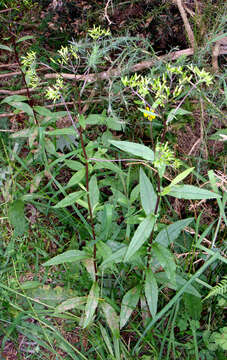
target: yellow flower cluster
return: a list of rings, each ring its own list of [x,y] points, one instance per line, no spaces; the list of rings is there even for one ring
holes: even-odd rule
[[[147,117],[149,121],[152,121],[156,116],[155,115],[151,115],[146,113],[144,113],[144,117]],[[150,111],[152,110],[148,107],[146,107],[146,111]]]

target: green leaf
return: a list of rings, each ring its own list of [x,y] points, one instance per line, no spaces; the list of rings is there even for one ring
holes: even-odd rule
[[[56,151],[55,146],[51,140],[47,138],[45,140],[45,148],[46,152],[47,152],[53,155],[56,155]]]
[[[134,234],[134,235],[129,245],[126,255],[125,254],[124,262],[127,262],[135,253],[135,252],[139,250],[140,248],[148,238],[150,235],[155,223],[156,219],[154,216],[148,216],[150,217],[145,218],[138,227]]]
[[[66,127],[68,128],[57,129],[50,131],[46,131],[45,133],[50,136],[54,136],[67,135],[73,135],[73,136],[77,135],[77,133],[73,127]]]
[[[108,203],[104,205],[103,214],[103,231],[101,235],[101,239],[107,240],[109,234],[112,228],[113,214],[113,205]]]
[[[50,117],[53,113],[48,109],[43,106],[34,106],[34,110],[40,115],[46,117]]]
[[[86,119],[86,125],[104,125],[105,123],[105,119],[106,117],[101,114],[89,114],[87,118]]]
[[[140,170],[140,194],[142,206],[147,216],[152,213],[154,213],[155,208],[157,200],[157,196],[152,185],[152,184],[142,169],[141,167]]]
[[[184,299],[185,309],[186,313],[190,316],[191,319],[196,320],[200,320],[200,318],[202,310],[202,302],[200,297],[195,296],[191,294],[185,293],[183,297]]]
[[[131,142],[123,141],[119,141],[109,140],[110,143],[120,149],[134,155],[142,158],[146,160],[153,161],[154,159],[154,152],[149,148],[141,144],[139,144]]]
[[[155,242],[152,246],[152,252],[155,257],[156,257],[160,264],[164,269],[168,277],[172,282],[173,283],[175,283],[176,275],[176,265],[174,261],[174,258],[171,252],[166,248],[160,244],[156,243]]]
[[[176,277],[176,283],[171,282],[171,279],[168,278],[166,273],[164,272],[160,272],[155,275],[156,276],[156,280],[164,286],[174,290],[179,290],[188,282],[184,278],[177,274]],[[197,291],[195,287],[190,284],[186,289],[185,292],[193,295],[199,297],[201,297],[200,293]]]
[[[139,300],[141,289],[141,287],[140,286],[136,286],[128,291],[124,296],[122,300],[120,316],[120,329],[122,329],[125,325],[129,319],[133,311],[136,307]]]
[[[101,269],[103,270],[103,269],[118,263],[122,262],[127,250],[127,246],[123,245],[120,249],[116,251],[105,259],[100,266]]]
[[[193,218],[189,218],[185,219],[177,221],[174,223],[167,226],[162,230],[159,233],[156,237],[154,241],[156,243],[158,243],[166,247],[167,247],[173,242],[177,239],[181,231],[193,221]]]
[[[5,45],[1,44],[0,45],[0,49],[5,50],[12,52],[13,50],[9,47]]]
[[[95,165],[94,164],[94,169],[107,169],[113,171],[115,173],[120,175],[127,176],[121,169],[120,167],[112,163],[111,161],[107,161],[106,159],[99,159],[101,161],[97,161]]]
[[[183,116],[184,115],[192,114],[193,113],[186,110],[179,108],[180,109],[176,109],[175,108],[171,110],[168,115],[167,120],[167,124],[168,124],[179,115]]]
[[[22,236],[25,232],[27,229],[27,223],[24,212],[24,202],[20,200],[14,200],[9,206],[8,215],[9,221],[11,225],[14,229],[14,235],[17,236]]]
[[[87,303],[85,309],[85,313],[84,315],[83,326],[81,327],[85,328],[92,322],[94,314],[98,304],[99,296],[99,292],[100,290],[97,282],[94,282],[90,291],[87,299]]]
[[[71,160],[65,160],[65,164],[71,169],[75,171],[78,171],[84,168],[84,164],[80,163],[82,162]]]
[[[220,195],[205,189],[202,189],[198,187],[191,185],[173,185],[175,186],[171,186],[168,195],[181,199],[189,199],[193,200],[200,199],[204,199],[221,198],[221,196]]]
[[[139,108],[137,109],[144,114],[149,116],[153,116],[158,117],[156,116],[160,117],[160,115],[156,113],[152,110],[150,110],[150,111],[145,109]]]
[[[93,175],[90,180],[89,183],[89,192],[90,200],[92,211],[93,211],[95,207],[99,202],[99,189],[98,187],[96,175]]]
[[[131,192],[130,197],[130,202],[132,203],[138,199],[140,192],[140,186],[138,183],[133,189]]]
[[[20,284],[20,288],[24,290],[29,290],[38,288],[43,285],[38,281],[26,281]]]
[[[220,130],[219,130],[209,137],[210,140],[227,141],[227,129],[222,129]]]
[[[17,101],[19,102],[11,102],[10,105],[24,112],[28,115],[30,116],[34,116],[33,110],[30,105],[26,104],[28,103],[21,102]]]
[[[111,360],[112,359],[114,358],[114,354],[112,346],[112,340],[111,342],[110,336],[106,329],[103,327],[101,323],[99,323],[99,327],[102,335],[102,337],[108,350],[108,352],[111,356]]]
[[[11,136],[10,134],[10,138],[17,138],[30,137],[30,136],[36,128],[31,128],[27,129],[24,129],[12,134]]]
[[[177,184],[188,176],[194,169],[194,167],[190,168],[189,168],[184,171],[177,176],[172,180],[170,185],[169,186],[175,185]]]
[[[66,300],[59,305],[55,308],[55,313],[60,313],[76,308],[80,307],[86,303],[87,299],[87,297],[85,296],[81,297],[76,297],[69,299]]]
[[[90,258],[89,257],[89,256],[86,252],[78,250],[69,250],[67,251],[54,257],[43,264],[41,265],[44,266],[50,266],[62,264],[67,263],[78,262],[84,259]]]
[[[82,169],[78,171],[72,176],[67,185],[67,187],[69,187],[73,186],[77,184],[83,179],[84,179],[86,170],[85,171],[85,167],[82,168]]]
[[[90,276],[93,282],[94,281],[95,281],[96,276],[95,271],[95,264],[93,259],[91,258],[86,259],[82,260],[82,263],[86,269]]]
[[[21,95],[12,95],[10,96],[9,96],[5,98],[0,102],[2,103],[6,103],[11,104],[13,102],[17,102],[26,101],[28,100],[27,96]]]
[[[224,351],[227,351],[227,327],[222,327],[224,328],[219,329],[221,333],[217,332],[216,331],[213,335],[215,340],[215,343],[219,345]]]
[[[16,43],[19,43],[24,41],[29,40],[34,38],[34,36],[30,35],[26,35],[28,36],[24,36],[16,41]]]
[[[107,118],[106,119],[105,124],[106,124],[108,128],[112,130],[119,131],[122,129],[122,125],[123,125],[121,121],[120,122],[117,118],[109,117]]]
[[[220,40],[227,36],[227,33],[223,33],[223,34],[217,36],[209,41],[208,42],[207,44],[209,44]]]
[[[108,325],[112,332],[114,337],[119,338],[120,336],[119,321],[119,317],[113,308],[109,303],[105,302],[100,304]]]
[[[156,279],[151,269],[147,269],[145,275],[145,293],[146,299],[150,312],[153,318],[155,316],[157,312],[158,296],[158,287]]]
[[[73,205],[78,199],[82,197],[85,193],[84,191],[76,191],[78,192],[74,192],[65,197],[65,198],[56,204],[53,208],[61,208]]]

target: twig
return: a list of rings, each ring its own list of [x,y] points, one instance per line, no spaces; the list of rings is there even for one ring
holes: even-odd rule
[[[185,30],[186,30],[189,41],[192,48],[194,49],[195,45],[195,41],[193,32],[191,28],[188,20],[187,15],[184,8],[182,4],[182,0],[173,0],[177,5],[183,21],[184,22]]]
[[[108,14],[108,10],[109,4],[111,1],[112,0],[108,0],[105,7],[104,12],[104,18],[106,18],[108,22],[109,25],[113,24],[112,23],[109,18]]]

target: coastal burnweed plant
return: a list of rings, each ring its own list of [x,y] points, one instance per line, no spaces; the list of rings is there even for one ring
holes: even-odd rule
[[[104,359],[107,353],[110,359],[146,358],[154,355],[162,358],[165,344],[168,339],[167,358],[174,351],[175,325],[180,329],[185,325],[192,335],[196,358],[199,360],[197,338],[198,323],[202,310],[202,289],[210,287],[206,272],[209,267],[215,267],[219,263],[226,263],[225,255],[214,248],[222,223],[227,223],[224,211],[227,197],[211,169],[207,177],[198,177],[193,167],[189,167],[177,159],[170,142],[165,141],[168,124],[180,115],[188,114],[183,108],[185,100],[202,93],[203,86],[212,86],[212,76],[206,71],[195,66],[174,66],[166,63],[162,76],[155,70],[152,75],[143,76],[136,74],[130,77],[123,77],[118,84],[118,92],[124,86],[123,93],[130,91],[133,99],[139,98],[140,111],[152,124],[157,117],[163,122],[163,130],[151,146],[142,144],[141,138],[136,142],[119,140],[122,130],[122,122],[109,111],[83,111],[81,97],[88,85],[86,80],[73,89],[75,108],[69,111],[66,100],[69,88],[60,73],[54,83],[46,88],[46,98],[56,104],[61,101],[65,106],[65,111],[50,110],[44,106],[32,106],[27,96],[15,95],[6,97],[2,102],[28,115],[28,127],[11,135],[11,141],[25,143],[30,153],[21,162],[24,170],[38,169],[31,183],[25,188],[16,183],[13,188],[13,198],[8,199],[8,218],[15,237],[25,235],[27,227],[26,213],[30,203],[39,209],[46,208],[45,217],[51,216],[72,230],[73,236],[67,236],[61,243],[62,227],[57,236],[58,253],[48,260],[49,253],[42,249],[37,252],[47,278],[53,278],[57,272],[59,278],[55,280],[68,284],[63,290],[46,288],[34,282],[11,282],[4,290],[24,299],[16,310],[23,314],[23,306],[27,311],[23,319],[32,314],[41,325],[40,330],[35,323],[29,338],[34,341],[35,333],[43,347],[40,332],[42,328],[47,345],[53,351],[51,337],[52,324],[50,318],[62,318],[75,330],[75,324],[83,330],[84,337],[92,328],[95,356]],[[61,69],[72,69],[76,75],[85,57],[87,62],[82,75],[88,75],[91,68],[96,72],[108,59],[110,49],[120,53],[119,58],[123,61],[121,49],[128,39],[111,40],[109,31],[94,27],[87,36],[86,44],[73,42],[70,46],[60,48],[51,61]],[[165,215],[171,211],[171,203],[176,199],[190,200],[193,205],[197,200],[215,202],[219,211],[219,219],[202,232],[199,226],[200,219],[185,215],[183,219],[176,215],[169,219]],[[39,85],[35,71],[38,61],[34,52],[30,52],[22,60],[27,83],[35,87]],[[79,350],[62,340],[59,332],[55,330],[53,340],[61,343],[61,349],[73,354],[72,358],[86,358]],[[129,331],[134,331],[138,340],[133,340],[133,349],[120,337]],[[57,128],[56,122],[67,116],[71,123],[69,127]],[[214,336],[216,344],[222,344],[222,334],[227,332],[223,329]],[[188,313],[184,324],[176,322],[178,314]],[[192,261],[201,252],[202,265],[197,267]],[[211,236],[212,244],[210,249],[204,247],[202,241]],[[102,349],[97,342],[97,335],[102,337],[105,345]],[[189,259],[182,264],[180,255],[189,254]],[[68,173],[67,180],[62,181],[61,171]],[[92,128],[96,137],[86,136]],[[220,288],[214,292],[223,295]],[[107,129],[104,135],[100,133],[103,128]],[[10,257],[10,249],[6,249],[7,256]],[[160,349],[159,356],[154,348]],[[10,296],[6,299],[10,304]]]

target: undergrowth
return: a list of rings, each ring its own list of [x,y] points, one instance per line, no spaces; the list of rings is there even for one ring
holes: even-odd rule
[[[225,67],[219,74],[214,74],[206,58],[210,43],[223,31],[223,16],[214,24],[214,32],[192,58],[181,56],[175,61],[157,56],[149,41],[138,36],[113,36],[110,29],[95,24],[80,40],[73,39],[67,44],[52,52],[38,52],[33,35],[16,35],[11,30],[0,46],[2,53],[17,62],[23,94],[12,93],[1,101],[0,163],[1,204],[0,271],[0,334],[2,355],[9,346],[19,359],[194,359],[225,359],[227,347],[227,335],[224,316],[226,305],[226,186],[226,106],[227,96]],[[31,9],[38,4],[24,1],[22,5]],[[7,88],[16,91],[13,79]]]

